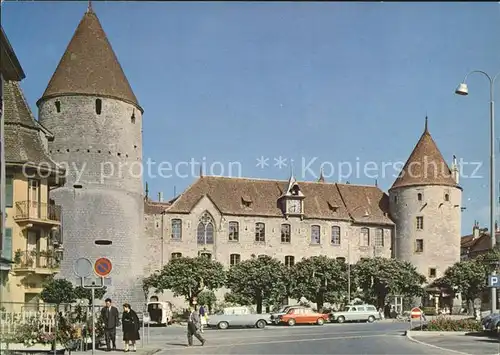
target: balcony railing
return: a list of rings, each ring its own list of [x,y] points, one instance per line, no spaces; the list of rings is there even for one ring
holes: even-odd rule
[[[57,222],[61,222],[61,206],[52,204],[43,203],[35,201],[22,201],[16,203],[16,212],[15,217],[16,219],[33,220],[52,221]]]
[[[59,268],[60,261],[54,250],[50,249],[48,250],[17,250],[14,254],[14,267],[18,269],[55,269]]]

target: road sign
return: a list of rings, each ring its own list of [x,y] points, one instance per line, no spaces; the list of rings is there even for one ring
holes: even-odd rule
[[[92,263],[89,259],[85,258],[80,258],[75,261],[74,266],[74,271],[77,276],[81,278],[86,277],[92,275],[92,270],[93,268]]]
[[[411,309],[411,311],[410,315],[412,319],[419,319],[421,318],[423,314],[422,310],[418,307],[415,307]]]
[[[496,276],[489,276],[488,281],[489,288],[490,287],[500,287],[500,277],[495,275]]]
[[[112,264],[110,260],[106,258],[100,258],[95,262],[94,266],[94,270],[97,275],[101,277],[104,277],[110,274],[112,270]]]

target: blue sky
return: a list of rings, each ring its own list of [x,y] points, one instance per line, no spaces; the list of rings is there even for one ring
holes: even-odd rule
[[[378,184],[384,191],[390,187],[397,173],[389,167],[383,174],[382,162],[405,162],[422,132],[427,113],[431,132],[445,158],[450,162],[453,154],[467,162],[482,162],[483,166],[476,174],[484,178],[462,178],[464,211],[462,230],[468,234],[475,218],[486,226],[488,222],[488,167],[489,151],[488,86],[485,77],[471,76],[468,82],[471,94],[466,98],[453,95],[455,87],[469,70],[480,69],[495,75],[500,69],[500,5],[495,3],[230,3],[108,2],[93,5],[144,110],[144,159],[173,164],[191,160],[206,161],[209,173],[229,175],[230,162],[240,162],[242,176],[264,178],[287,179],[290,173],[289,160],[293,159],[294,170],[299,180],[315,180],[323,162],[328,181],[339,180],[338,166],[342,162],[364,165],[371,160],[379,165]],[[2,24],[27,74],[22,86],[34,111],[36,101],[43,92],[87,6],[85,2],[11,2],[2,4]],[[147,178],[154,197],[161,190],[168,199],[194,181],[188,168],[180,171],[189,177]],[[362,171],[347,178],[351,183],[375,184],[375,171],[366,176]],[[286,157],[288,166],[281,169],[274,166],[274,157]],[[268,156],[270,166],[260,169],[255,158]],[[463,172],[470,177],[475,165],[463,165]],[[232,175],[239,175],[237,165],[233,164]],[[310,163],[313,172],[302,168]],[[337,169],[332,175],[330,165]]]

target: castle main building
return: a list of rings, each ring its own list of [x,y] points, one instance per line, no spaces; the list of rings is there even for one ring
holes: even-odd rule
[[[150,272],[157,270],[174,257],[204,255],[215,259],[229,266],[256,255],[265,254],[275,257],[290,266],[304,257],[325,255],[355,263],[361,258],[378,257],[394,257],[411,262],[430,282],[442,276],[447,268],[460,260],[461,190],[458,184],[458,169],[455,160],[451,171],[429,133],[426,120],[424,131],[400,174],[387,195],[376,186],[365,186],[325,182],[322,178],[315,182],[298,182],[293,176],[287,181],[202,176],[182,194],[167,203],[153,202],[146,198],[146,232],[150,245]]]

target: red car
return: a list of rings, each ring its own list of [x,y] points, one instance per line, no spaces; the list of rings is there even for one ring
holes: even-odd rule
[[[283,315],[280,320],[282,323],[286,323],[290,326],[294,326],[296,324],[315,324],[322,325],[329,320],[329,314],[324,314],[318,313],[309,308],[293,308],[289,310],[287,314]]]

